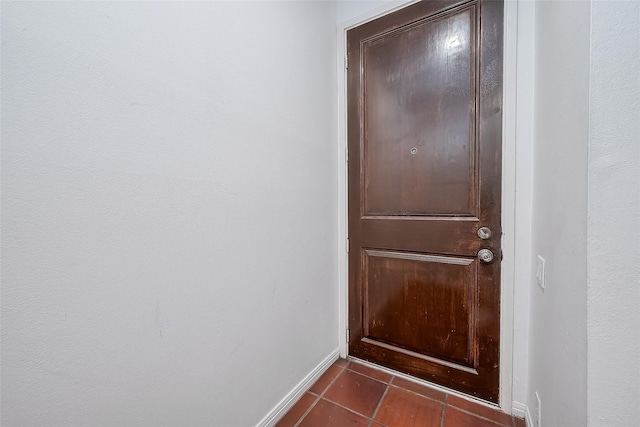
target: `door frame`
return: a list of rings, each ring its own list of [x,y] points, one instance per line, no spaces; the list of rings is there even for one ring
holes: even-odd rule
[[[502,210],[501,215],[503,235],[501,244],[504,256],[501,267],[500,372],[500,385],[499,398],[501,411],[512,414],[513,372],[513,347],[515,250],[516,162],[515,144],[516,140],[516,123],[517,17],[517,2],[505,0],[504,5],[503,104],[502,143]],[[346,42],[346,31],[352,28],[417,2],[417,0],[391,2],[357,17],[338,24],[337,29],[338,126],[338,292],[339,313],[338,326],[339,348],[341,357],[347,357],[348,351],[346,332],[348,325],[348,258],[347,254],[348,218],[348,189],[346,156],[347,148],[347,133]],[[447,389],[447,391],[471,400],[469,396]]]

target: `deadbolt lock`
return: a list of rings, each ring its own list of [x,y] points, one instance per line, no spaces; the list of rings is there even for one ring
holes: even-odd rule
[[[491,230],[487,227],[482,227],[478,229],[477,232],[478,237],[482,240],[486,240],[490,238],[492,233],[491,234]]]

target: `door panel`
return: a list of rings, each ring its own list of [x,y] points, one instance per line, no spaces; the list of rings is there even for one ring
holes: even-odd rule
[[[349,354],[497,403],[499,378],[500,212],[502,81],[502,1],[463,1],[423,1],[347,31],[348,77],[349,274]],[[494,262],[480,262],[475,255],[483,248],[495,253]],[[491,236],[482,240],[477,234],[479,227],[489,227]]]
[[[365,336],[373,340],[394,345],[407,350],[473,368],[474,362],[473,346],[475,329],[473,325],[477,294],[476,283],[477,267],[475,259],[412,253],[370,250],[364,249],[365,292],[364,311]]]
[[[434,215],[451,214],[473,216],[477,211],[473,197],[476,193],[474,156],[475,94],[474,7],[468,7],[365,41],[362,46],[363,75],[364,159],[364,202],[366,215]]]

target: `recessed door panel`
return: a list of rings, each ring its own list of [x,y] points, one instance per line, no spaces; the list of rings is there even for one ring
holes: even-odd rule
[[[464,9],[423,21],[409,27],[365,41],[362,45],[364,71],[362,77],[364,101],[363,105],[364,135],[363,143],[365,184],[364,199],[366,215],[474,215],[475,173],[474,157],[475,145],[475,7],[469,7]]]
[[[407,350],[428,356],[435,360],[443,360],[474,368],[473,346],[477,309],[476,259],[364,249],[363,256],[365,277],[364,286],[364,311],[365,337],[395,347],[397,351]]]

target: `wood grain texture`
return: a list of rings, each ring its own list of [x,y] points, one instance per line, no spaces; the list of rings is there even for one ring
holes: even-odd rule
[[[347,31],[349,66],[347,73],[348,100],[349,194],[349,302],[350,354],[497,403],[499,379],[501,143],[502,97],[502,1],[423,1]],[[481,248],[492,249],[497,259],[485,265],[475,258]],[[493,237],[481,241],[475,232],[482,226],[490,227]]]
[[[365,215],[456,215],[475,216],[476,172],[473,166],[475,151],[475,43],[470,42],[475,30],[475,7],[467,7],[455,13],[441,15],[362,42],[362,117],[363,135],[361,156],[364,162],[362,169],[364,185],[362,195]]]

